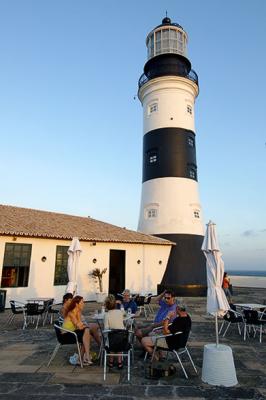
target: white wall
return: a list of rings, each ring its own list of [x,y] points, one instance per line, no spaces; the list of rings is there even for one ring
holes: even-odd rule
[[[142,192],[138,230],[147,233],[169,234],[174,233],[204,235],[202,210],[199,199],[198,183],[191,179],[171,177],[159,178],[146,181],[142,185]],[[156,204],[157,213],[157,217],[151,218],[147,217],[146,209],[150,207],[152,208],[152,204]],[[195,218],[194,211],[199,211],[199,218]]]
[[[198,87],[194,82],[184,78],[176,76],[169,76],[165,77],[159,77],[148,82],[139,90],[139,97],[142,103],[143,109],[143,134],[155,129],[170,127],[175,127],[191,130],[195,133],[194,116],[194,105],[195,99],[198,93]],[[153,103],[158,103],[158,111],[149,114],[149,105]],[[192,106],[192,115],[187,112],[187,105]]]
[[[151,292],[156,293],[157,284],[161,282],[162,277],[166,267],[171,248],[171,245],[149,245],[135,244],[113,243],[98,243],[94,246],[89,242],[81,242],[82,251],[79,262],[78,275],[78,293],[83,296],[86,300],[95,300],[95,293],[97,288],[93,281],[87,274],[96,267],[103,268],[108,267],[107,273],[104,276],[104,291],[108,292],[109,272],[109,255],[110,249],[126,250],[126,269],[125,286],[135,292]],[[61,240],[26,238],[17,237],[15,242],[12,237],[4,236],[0,236],[0,275],[2,278],[2,269],[4,257],[5,243],[16,243],[32,244],[32,249],[28,287],[12,288],[5,288],[7,292],[6,306],[9,306],[9,300],[12,299],[23,301],[33,297],[52,297],[59,302],[65,292],[66,286],[53,286],[55,265],[56,246],[70,246],[70,241]],[[40,261],[44,255],[48,259],[44,262]],[[97,263],[93,263],[93,258],[97,258]],[[139,265],[136,261],[141,260]],[[158,264],[161,259],[162,263]]]

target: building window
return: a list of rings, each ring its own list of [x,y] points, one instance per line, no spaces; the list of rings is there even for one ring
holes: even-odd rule
[[[54,281],[54,285],[66,285],[68,282],[67,266],[68,260],[68,255],[67,250],[68,252],[68,247],[66,246],[56,246],[56,253],[55,270]]]
[[[195,145],[195,143],[194,138],[190,137],[188,137],[187,142],[190,147],[194,147]]]
[[[192,164],[188,164],[188,177],[192,179],[197,180],[197,169],[196,165]]]
[[[157,216],[157,209],[151,209],[147,210],[147,216],[149,219],[152,218],[156,218]]]
[[[195,170],[190,168],[189,173],[189,177],[193,179],[196,179],[196,171]]]
[[[3,287],[24,287],[28,286],[28,283],[30,264],[32,244],[20,244],[6,243],[5,248],[4,260],[3,265],[1,285]]]
[[[192,106],[191,105],[187,105],[187,112],[192,115]]]
[[[150,155],[149,156],[149,162],[150,164],[158,162],[157,161],[157,154],[152,154]]]
[[[158,150],[156,149],[152,149],[154,150],[149,150],[146,154],[147,160],[147,164],[149,165],[153,165],[157,163],[158,161]]]
[[[194,217],[198,219],[200,218],[200,214],[199,210],[195,210],[194,213]]]
[[[149,105],[148,110],[149,115],[153,113],[158,111],[158,103],[153,103]]]

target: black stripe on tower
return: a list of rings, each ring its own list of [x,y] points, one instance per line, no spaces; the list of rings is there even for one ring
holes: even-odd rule
[[[171,251],[166,269],[160,285],[158,285],[158,293],[160,293],[166,289],[173,289],[176,295],[185,296],[205,296],[207,287],[206,278],[206,259],[201,249],[203,240],[203,236],[199,235],[185,234],[156,234],[156,236],[169,240],[176,243],[176,246],[173,246]]]
[[[179,177],[197,180],[196,148],[195,141],[195,135],[193,131],[180,128],[160,128],[148,132],[144,135],[143,142],[143,177],[142,182],[156,178],[167,177]]]

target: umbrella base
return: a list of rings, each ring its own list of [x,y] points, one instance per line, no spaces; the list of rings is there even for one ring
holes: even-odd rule
[[[234,386],[238,383],[234,363],[232,349],[228,346],[219,344],[217,347],[216,344],[206,344],[204,347],[203,361],[202,374],[202,381],[208,384],[212,385],[229,387]]]

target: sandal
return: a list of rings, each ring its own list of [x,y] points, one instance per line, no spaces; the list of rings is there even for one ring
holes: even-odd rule
[[[84,356],[83,363],[85,365],[93,365],[93,362],[89,359],[88,359],[85,357]]]

